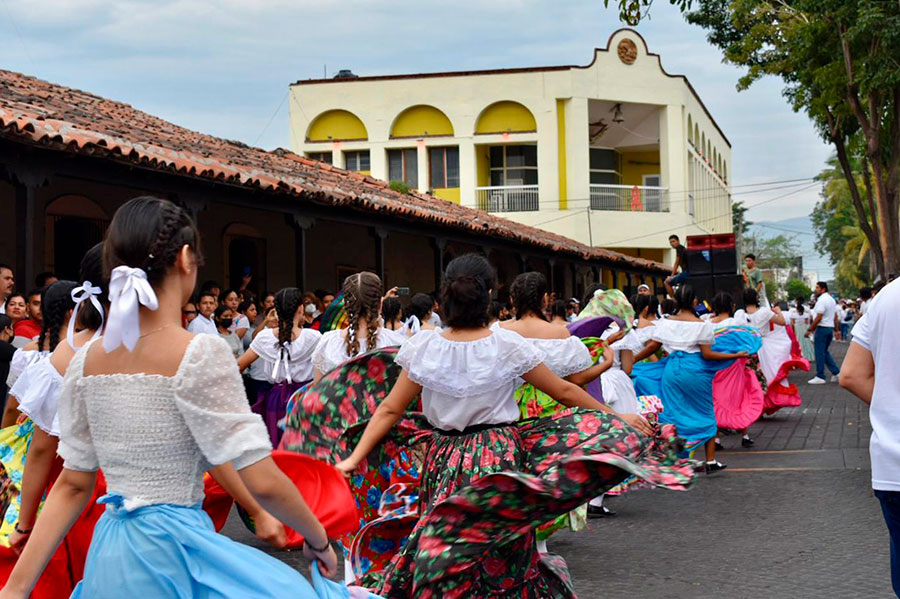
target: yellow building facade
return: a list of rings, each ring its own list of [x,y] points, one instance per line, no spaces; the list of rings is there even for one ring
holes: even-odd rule
[[[453,202],[491,212],[589,244],[659,261],[672,261],[667,236],[731,232],[731,145],[684,75],[666,74],[659,56],[649,52],[644,39],[631,29],[616,31],[586,66],[564,66],[297,81],[290,89],[291,144],[295,152],[384,180],[395,181]]]

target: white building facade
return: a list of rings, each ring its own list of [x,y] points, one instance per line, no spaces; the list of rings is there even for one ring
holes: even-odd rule
[[[685,77],[664,72],[659,56],[649,53],[644,39],[631,29],[617,30],[588,66],[565,66],[300,81],[290,87],[291,146],[295,152],[439,196],[445,200],[488,211],[592,245],[654,260],[672,262],[667,236],[732,232],[729,178],[731,171],[731,145]]]

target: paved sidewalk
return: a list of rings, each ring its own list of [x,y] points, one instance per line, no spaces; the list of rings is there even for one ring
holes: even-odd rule
[[[726,450],[719,458],[730,467],[722,474],[701,477],[689,492],[639,491],[608,502],[619,513],[616,517],[592,522],[590,531],[579,533],[562,532],[550,539],[550,548],[568,561],[580,598],[699,599],[751,599],[890,598],[888,535],[870,487],[867,446],[870,429],[866,406],[834,384],[818,386],[805,385],[810,376],[802,372],[791,379],[799,386],[804,402],[802,407],[783,411],[752,426],[751,433],[758,441],[753,449],[740,449],[740,435],[723,437]],[[244,542],[260,546],[233,516],[224,532]],[[299,553],[277,553],[280,558],[305,571],[305,562]],[[835,358],[840,362],[846,346],[836,345]]]

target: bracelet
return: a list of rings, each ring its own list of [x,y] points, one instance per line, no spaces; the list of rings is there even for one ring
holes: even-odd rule
[[[326,542],[323,548],[318,548],[313,545],[306,540],[304,541],[304,545],[308,546],[314,553],[323,553],[327,551],[330,547],[330,540],[326,538]]]
[[[27,530],[23,530],[19,528],[19,523],[17,522],[14,528],[15,532],[21,534],[25,535],[29,534],[33,531],[33,527]]]

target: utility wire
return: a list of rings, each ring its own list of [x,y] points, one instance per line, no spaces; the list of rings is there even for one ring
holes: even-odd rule
[[[254,141],[252,145],[256,147],[260,140],[266,132],[276,116],[280,111],[284,104],[290,92],[290,89],[288,89],[277,108],[272,114],[270,118],[263,129]]]

